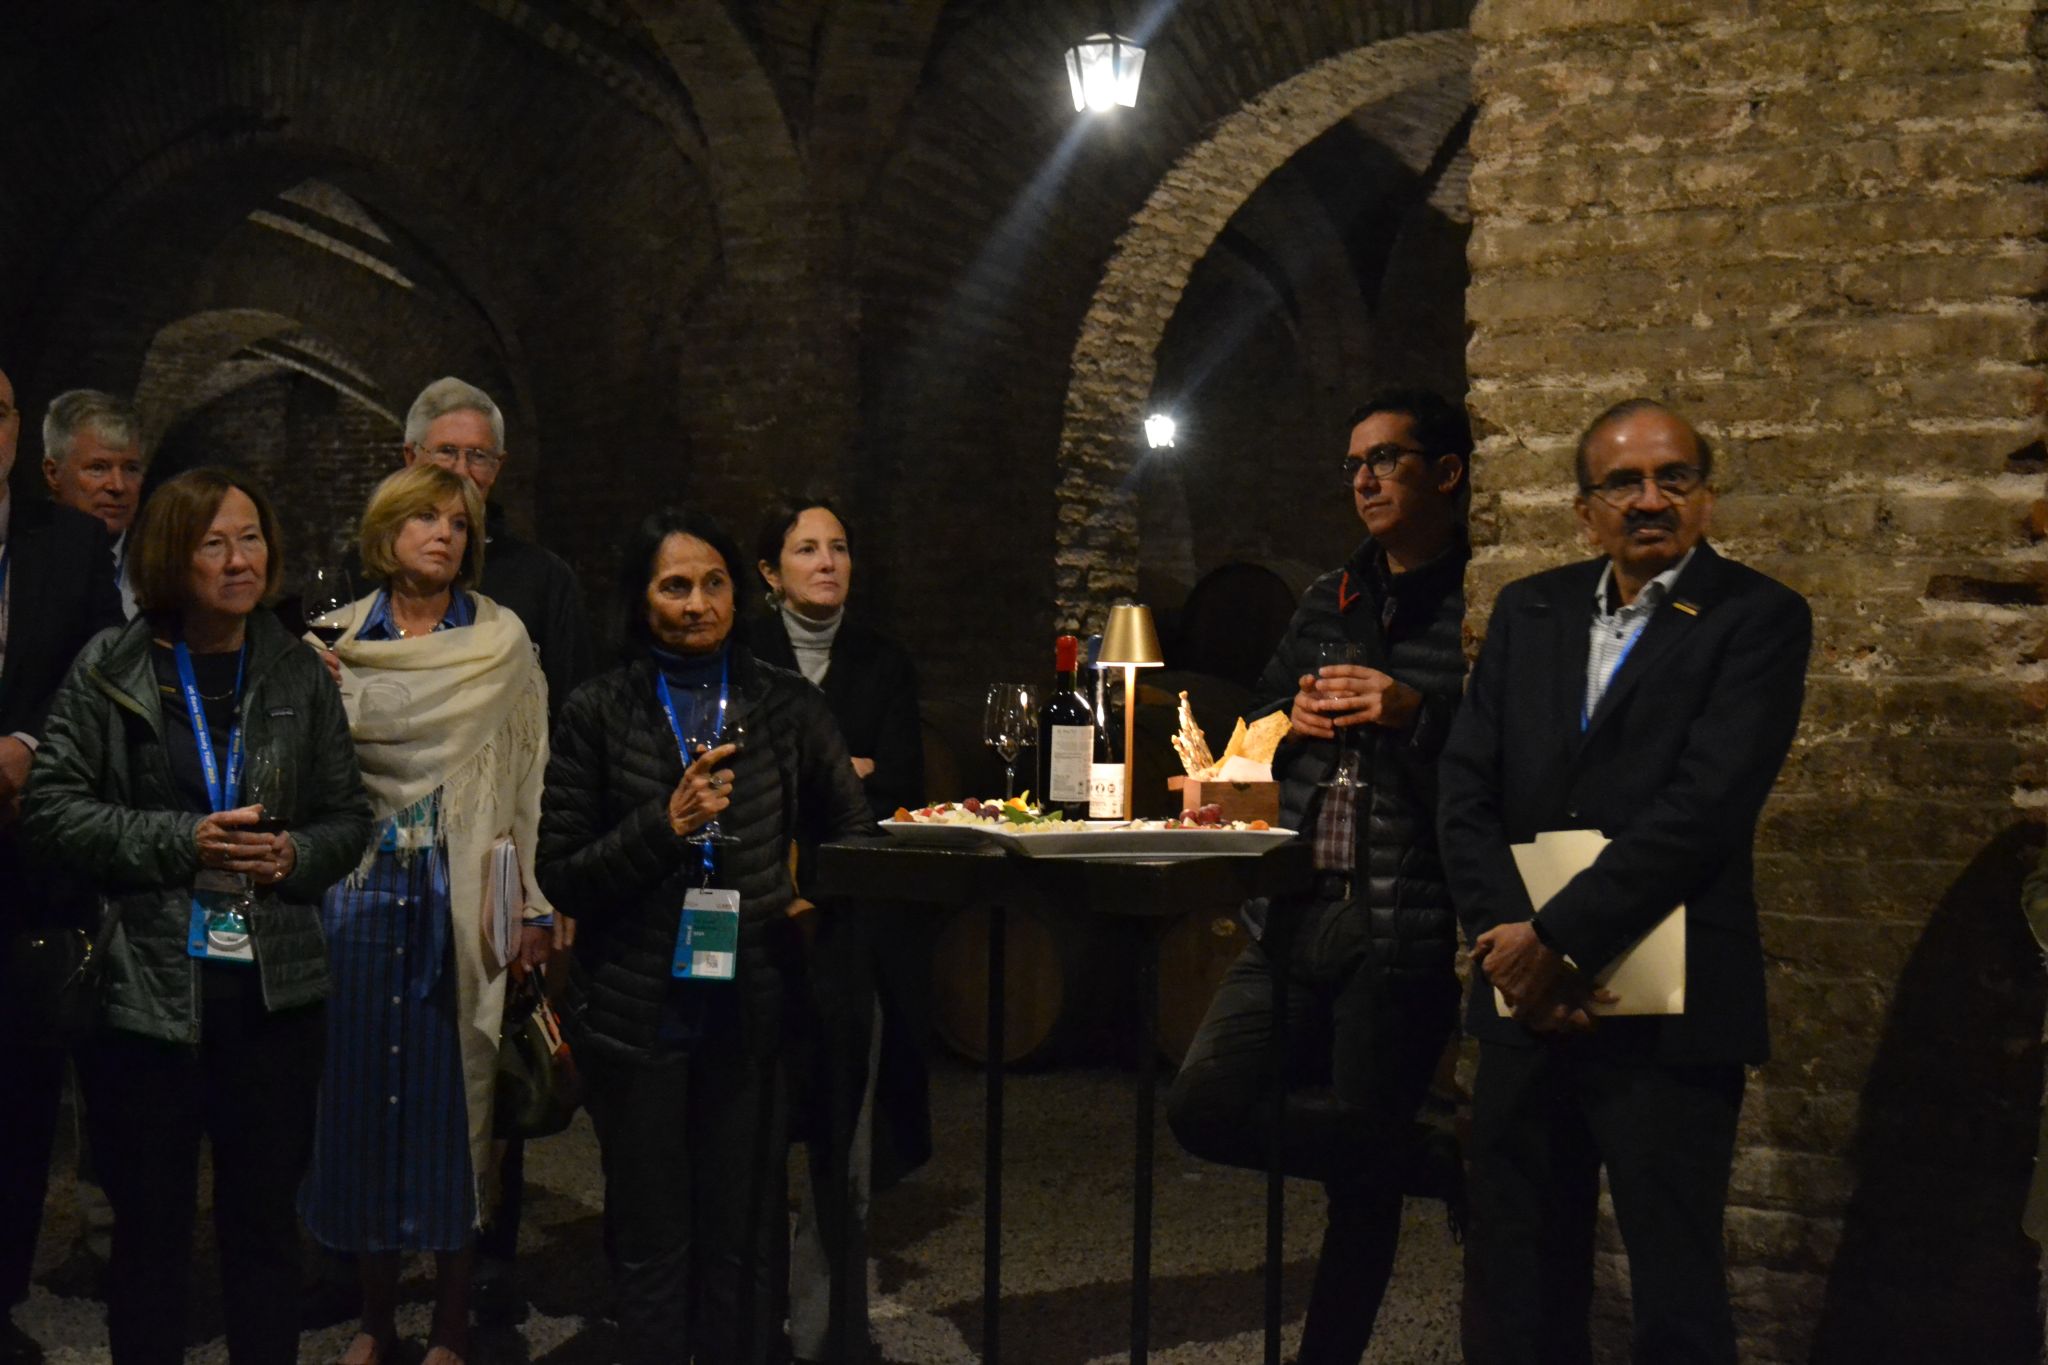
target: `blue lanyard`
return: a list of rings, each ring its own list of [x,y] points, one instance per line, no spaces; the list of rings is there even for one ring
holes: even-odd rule
[[[657,693],[675,739],[685,770],[693,762],[666,677],[658,661],[655,666]],[[728,651],[722,661],[718,697],[716,705],[716,727],[712,732],[713,736],[723,733],[729,697],[729,677],[730,655]],[[702,867],[707,880],[713,872],[715,853],[714,845],[706,841],[702,846]]]
[[[210,732],[186,644],[180,640],[174,646],[174,655],[187,708],[196,740],[209,800],[214,812],[219,813],[233,808],[239,793],[243,731],[239,704],[247,650],[246,641],[239,653],[234,693],[237,700],[237,717],[229,733],[227,771],[223,776],[213,750]]]

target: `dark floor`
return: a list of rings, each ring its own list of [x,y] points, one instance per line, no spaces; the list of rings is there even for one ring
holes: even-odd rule
[[[1126,1358],[1129,1329],[1132,1077],[1123,1071],[1069,1070],[1012,1077],[1007,1089],[1003,1346],[1005,1359],[1029,1365],[1084,1365]],[[976,1361],[980,1345],[982,1092],[978,1072],[941,1060],[932,1079],[939,1152],[929,1167],[876,1199],[873,1217],[874,1329],[887,1361],[901,1365]],[[1200,1163],[1181,1155],[1162,1125],[1159,1129],[1151,1324],[1153,1359],[1163,1362],[1255,1362],[1260,1356],[1263,1179]],[[535,1307],[522,1326],[479,1336],[475,1361],[592,1365],[612,1359],[612,1329],[602,1318],[605,1297],[595,1141],[581,1116],[569,1132],[528,1148],[528,1216],[522,1239],[522,1270]],[[1412,1365],[1455,1361],[1460,1265],[1438,1204],[1411,1202],[1397,1271],[1368,1361]],[[46,1345],[51,1365],[107,1359],[91,1256],[80,1249],[82,1218],[77,1187],[61,1159],[43,1242],[37,1289],[16,1319]],[[1321,1217],[1318,1189],[1289,1185],[1286,1293],[1289,1347],[1297,1331]],[[225,1361],[210,1248],[203,1247],[200,1283],[195,1284],[193,1361]],[[351,1335],[351,1323],[340,1320],[305,1335],[301,1358],[311,1363],[336,1359]],[[402,1329],[424,1336],[427,1287],[424,1261],[411,1279]]]

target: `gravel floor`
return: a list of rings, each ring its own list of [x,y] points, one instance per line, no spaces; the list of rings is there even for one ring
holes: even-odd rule
[[[1010,1078],[1007,1098],[1003,1330],[1004,1358],[1030,1365],[1090,1365],[1127,1358],[1131,1230],[1132,1076],[1112,1070],[1065,1070]],[[943,1365],[980,1359],[982,1090],[977,1072],[957,1062],[939,1061],[932,1080],[939,1153],[926,1169],[876,1198],[872,1221],[873,1328],[886,1360],[899,1365]],[[1180,1153],[1161,1124],[1158,1134],[1151,1326],[1152,1358],[1164,1364],[1260,1361],[1263,1180],[1195,1161]],[[569,1133],[530,1146],[520,1275],[534,1306],[519,1327],[479,1331],[475,1361],[593,1365],[613,1359],[600,1233],[601,1201],[594,1136],[581,1116]],[[52,1365],[105,1361],[107,1355],[96,1258],[84,1247],[86,1219],[68,1158],[59,1154],[33,1295],[15,1320],[43,1344]],[[1367,1361],[1419,1365],[1457,1360],[1458,1255],[1438,1204],[1410,1201],[1396,1274]],[[1288,1187],[1286,1310],[1288,1348],[1296,1338],[1321,1222],[1320,1190],[1297,1182]],[[225,1361],[210,1231],[202,1226],[189,1361]],[[347,1288],[332,1287],[317,1297],[300,1359],[333,1361],[351,1336]],[[407,1278],[401,1329],[418,1342],[427,1328],[425,1261]]]

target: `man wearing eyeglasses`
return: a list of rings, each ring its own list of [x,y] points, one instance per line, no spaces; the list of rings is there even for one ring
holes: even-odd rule
[[[1723,1213],[1747,1066],[1768,1058],[1764,974],[1751,862],[1756,823],[1796,732],[1811,641],[1811,612],[1798,593],[1717,553],[1705,538],[1713,503],[1711,446],[1683,418],[1657,402],[1635,398],[1595,417],[1578,444],[1576,516],[1599,557],[1513,582],[1501,592],[1442,762],[1441,847],[1475,966],[1466,1027],[1480,1042],[1470,1151],[1473,1226],[1466,1256],[1465,1354],[1474,1365],[1588,1362],[1595,1209],[1603,1165],[1630,1264],[1635,1362],[1733,1364],[1737,1353],[1722,1261]],[[1683,1014],[1602,1015],[1611,998],[1594,984],[1607,966],[1682,903],[1686,941]],[[1588,829],[1611,840],[1597,858],[1536,912],[1510,851],[1543,831]]]
[[[499,506],[488,498],[507,460],[502,412],[488,394],[458,378],[444,377],[425,387],[407,414],[403,452],[405,465],[425,458],[470,478],[486,501],[486,546],[481,592],[519,617],[535,645],[548,688],[548,707],[551,720],[576,687],[597,670],[586,605],[576,573],[557,554],[510,531]],[[523,1140],[508,1141],[500,1161],[500,1197],[490,1223],[478,1234],[475,1288],[478,1315],[490,1326],[523,1318],[523,1308],[513,1269],[523,1202]]]
[[[1282,1160],[1289,1174],[1324,1183],[1329,1212],[1298,1358],[1302,1365],[1356,1365],[1366,1349],[1393,1265],[1406,1192],[1458,1198],[1455,1144],[1415,1122],[1446,1041],[1455,1030],[1457,928],[1435,839],[1436,761],[1464,684],[1464,493],[1473,441],[1463,408],[1425,390],[1381,394],[1351,414],[1342,485],[1367,533],[1348,562],[1312,584],[1258,685],[1262,712],[1287,712],[1291,734],[1274,756],[1284,826],[1313,833],[1317,874],[1309,894],[1245,907],[1256,938],[1229,970],[1191,1046],[1167,1102],[1172,1131],[1191,1154],[1228,1164],[1264,1169],[1268,1161],[1268,1085],[1274,975],[1283,963],[1287,1006],[1282,1050],[1288,1095]]]
[[[486,502],[486,549],[481,593],[517,614],[537,648],[548,686],[551,718],[574,688],[595,672],[595,658],[586,608],[576,574],[565,561],[548,549],[509,531],[500,507],[488,499],[507,459],[502,412],[486,392],[459,379],[447,376],[425,387],[412,406],[405,422],[404,464],[427,459],[470,478]]]

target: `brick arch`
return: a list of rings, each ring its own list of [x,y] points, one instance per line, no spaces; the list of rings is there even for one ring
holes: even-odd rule
[[[145,352],[133,399],[141,421],[145,448],[149,448],[187,416],[241,386],[286,369],[302,373],[380,415],[397,427],[402,421],[391,396],[345,348],[295,317],[260,308],[221,308],[191,314],[160,328]]]
[[[1169,169],[1119,237],[1086,314],[1073,350],[1057,458],[1057,536],[1054,578],[1056,617],[1063,629],[1077,629],[1107,601],[1137,589],[1138,543],[1133,473],[1135,444],[1155,373],[1157,350],[1190,274],[1237,211],[1275,170],[1354,111],[1420,85],[1466,77],[1475,51],[1468,31],[1442,30],[1391,38],[1329,58],[1281,83],[1222,120]]]

